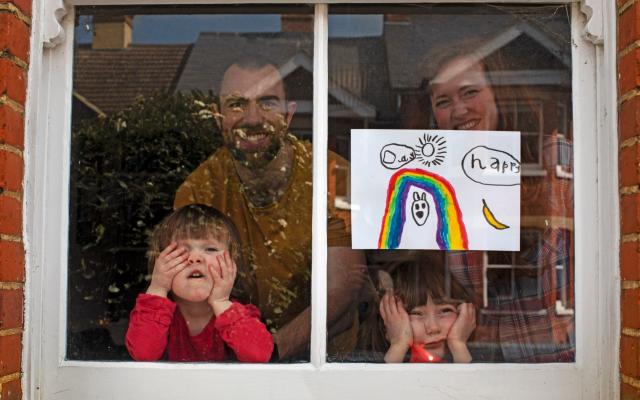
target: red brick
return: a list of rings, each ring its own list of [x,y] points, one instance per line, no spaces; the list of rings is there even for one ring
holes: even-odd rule
[[[638,338],[622,335],[620,339],[620,372],[625,375],[636,378],[640,375],[640,339]]]
[[[0,241],[0,282],[24,282],[25,276],[25,271],[24,267],[25,257],[23,245],[21,243],[5,241]]]
[[[30,0],[11,0],[11,4],[12,2],[21,12],[27,16],[31,17],[32,7],[32,1]]]
[[[0,188],[11,191],[20,192],[22,189],[22,181],[24,169],[24,162],[21,156],[7,151],[0,151]]]
[[[4,195],[0,195],[0,233],[12,235],[21,235],[22,227],[22,213],[20,200]]]
[[[640,329],[640,289],[628,289],[622,291],[621,308],[622,306],[622,326],[627,328]]]
[[[640,96],[637,96],[623,103],[619,108],[619,131],[620,143],[632,137],[640,135]]]
[[[21,400],[22,398],[21,382],[20,379],[17,379],[3,384],[2,385],[1,395],[0,399],[5,400]]]
[[[623,149],[619,152],[619,165],[620,185],[621,187],[638,185],[640,182],[640,143]]]
[[[626,195],[621,197],[621,206],[620,210],[621,214],[621,230],[622,234],[638,233],[640,230],[640,223],[639,219],[640,209],[640,194],[632,194],[630,195]]]
[[[621,271],[621,280],[637,281],[640,280],[640,243],[636,242],[630,242],[626,243],[621,243],[620,257]]]
[[[624,49],[636,40],[640,38],[640,7],[637,2],[624,11],[623,14],[618,17],[618,50]]]
[[[640,389],[635,388],[632,386],[625,383],[621,383],[620,394],[620,400],[636,400],[640,399]]]
[[[28,62],[29,58],[30,33],[29,28],[24,22],[19,19],[13,14],[4,12],[6,13],[0,13],[0,51],[6,51],[23,61]]]
[[[26,100],[26,93],[27,77],[25,71],[10,60],[3,57],[0,61],[0,95],[5,94],[10,98],[21,104],[24,104]]]
[[[616,0],[616,4],[618,11],[620,7],[625,4],[628,0]]]
[[[5,329],[22,328],[23,324],[23,305],[24,293],[22,289],[13,289],[11,290],[0,290],[0,329]]]
[[[0,336],[0,376],[20,372],[22,346],[20,334],[13,334],[15,335]]]
[[[640,85],[640,49],[635,49],[620,59],[618,63],[619,80],[618,85],[620,94],[624,94]]]
[[[0,143],[5,143],[16,147],[22,149],[24,148],[24,117],[18,112],[5,105],[0,105]]]
[[[20,379],[17,379],[3,384],[2,385],[1,395],[0,399],[5,400],[21,400],[22,398],[21,382]]]

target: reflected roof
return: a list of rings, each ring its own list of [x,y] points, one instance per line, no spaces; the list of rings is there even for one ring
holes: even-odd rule
[[[147,96],[160,90],[173,91],[177,80],[190,49],[191,45],[132,45],[127,48],[115,50],[99,50],[93,49],[89,46],[79,46],[75,49],[74,60],[74,91],[87,99],[101,111],[108,114],[122,109],[131,104],[138,95]]]

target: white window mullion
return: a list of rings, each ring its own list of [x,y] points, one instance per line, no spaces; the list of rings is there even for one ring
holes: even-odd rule
[[[313,208],[312,231],[312,328],[311,335],[311,362],[318,368],[324,364],[326,357],[327,275],[327,168],[328,130],[328,4],[316,4],[315,9],[314,27],[313,108]]]

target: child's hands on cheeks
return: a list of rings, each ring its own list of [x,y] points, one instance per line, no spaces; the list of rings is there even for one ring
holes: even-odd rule
[[[458,306],[458,316],[448,332],[447,339],[447,345],[456,363],[463,363],[471,361],[471,356],[468,350],[466,343],[476,327],[476,313],[474,305],[470,303],[463,303]]]
[[[166,297],[171,288],[174,277],[188,265],[187,261],[188,257],[185,249],[178,246],[176,242],[171,242],[158,256],[155,262],[150,285],[145,293],[156,295],[162,297]]]
[[[229,299],[236,277],[237,271],[237,267],[227,250],[217,256],[213,264],[208,264],[207,266],[213,279],[213,287],[208,299],[208,302],[217,317],[229,308],[232,304]]]
[[[380,313],[386,329],[386,335],[387,339],[390,343],[390,347],[384,357],[386,363],[399,363],[403,362],[405,354],[413,343],[413,335],[409,316],[401,299],[397,298],[391,291],[387,291],[382,298],[380,304]]]

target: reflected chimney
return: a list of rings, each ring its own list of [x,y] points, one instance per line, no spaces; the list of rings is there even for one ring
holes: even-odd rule
[[[410,24],[411,22],[410,15],[402,14],[385,14],[384,16],[384,20],[385,24],[402,25]]]
[[[281,32],[313,32],[313,15],[305,14],[283,14],[281,17]]]
[[[133,18],[130,16],[104,16],[96,15],[93,20],[94,30],[94,35],[92,45],[92,49],[125,49],[132,43],[132,22]]]

